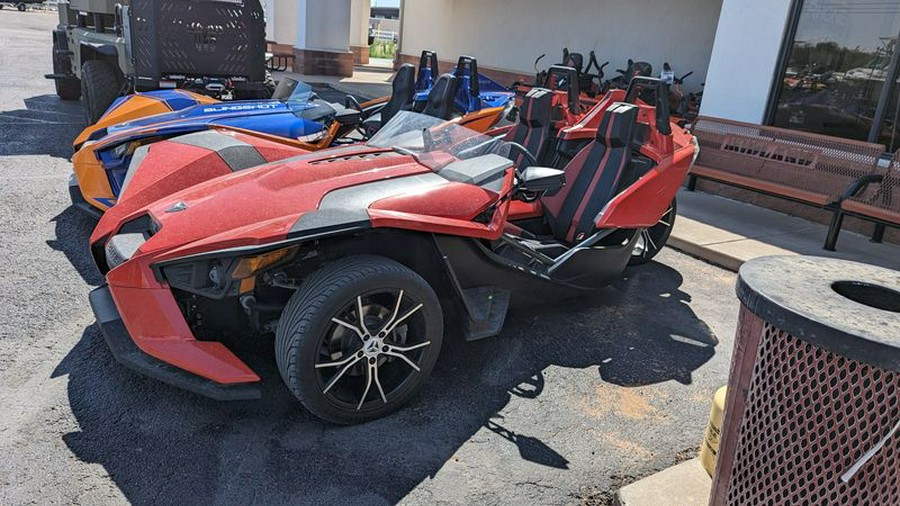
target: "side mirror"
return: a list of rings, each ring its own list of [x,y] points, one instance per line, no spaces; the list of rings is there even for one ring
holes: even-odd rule
[[[518,191],[527,193],[548,192],[553,193],[561,189],[566,183],[564,171],[547,167],[529,166],[521,175],[521,180],[518,187]]]

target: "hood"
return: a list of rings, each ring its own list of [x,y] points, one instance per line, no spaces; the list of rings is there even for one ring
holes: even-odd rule
[[[316,120],[298,116],[299,108],[292,108],[277,100],[262,100],[198,105],[164,114],[160,114],[112,126],[105,129],[105,136],[100,139],[90,148],[98,153],[115,147],[125,142],[150,137],[158,137],[165,138],[194,132],[216,126],[236,128],[295,139],[318,132],[325,128],[324,124]],[[320,115],[321,104],[310,102],[302,111],[313,111]]]
[[[129,221],[148,213],[157,224],[158,231],[140,247],[141,253],[156,253],[158,261],[228,247],[258,244],[286,238],[300,226],[313,227],[323,225],[335,216],[354,216],[354,221],[367,220],[367,208],[372,201],[399,195],[418,192],[446,181],[410,156],[383,149],[370,149],[349,154],[333,153],[311,154],[223,176],[171,195],[130,214],[122,221]]]
[[[125,96],[118,97],[96,123],[85,128],[73,142],[73,148],[77,150],[86,141],[99,139],[106,135],[108,128],[127,122],[158,115],[165,115],[171,112],[199,105],[207,105],[220,102],[210,97],[184,90],[173,89],[171,90],[159,90],[147,92],[139,92]]]
[[[131,129],[174,122],[189,120],[207,120],[215,118],[226,118],[239,116],[272,114],[290,112],[288,108],[283,102],[276,100],[260,100],[258,101],[223,102],[209,104],[200,104],[166,113],[140,118],[111,126],[106,129],[109,135]]]

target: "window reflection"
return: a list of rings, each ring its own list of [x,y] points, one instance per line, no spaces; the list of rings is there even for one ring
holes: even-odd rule
[[[900,0],[804,0],[801,8],[799,22],[777,93],[774,125],[789,128],[865,141],[873,131],[892,151],[900,142],[900,110],[895,97],[881,97],[887,75],[900,33]],[[883,124],[873,126],[879,102],[887,99],[887,110]]]

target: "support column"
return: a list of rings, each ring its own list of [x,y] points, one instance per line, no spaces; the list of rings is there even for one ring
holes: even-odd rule
[[[297,6],[295,0],[267,0],[266,20],[267,26],[267,39],[273,43],[269,45],[269,51],[278,54],[293,54],[293,49],[297,41]],[[268,34],[271,28],[271,35]]]
[[[354,57],[354,63],[359,64],[365,64],[369,63],[369,48],[368,37],[369,21],[371,10],[371,0],[351,0],[350,32],[349,47]]]
[[[311,75],[353,76],[353,55],[349,48],[351,22],[351,0],[297,0],[297,41],[293,50],[295,58],[293,72]]]

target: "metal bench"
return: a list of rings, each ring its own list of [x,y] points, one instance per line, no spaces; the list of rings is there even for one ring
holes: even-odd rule
[[[293,68],[293,64],[295,57],[292,51],[279,50],[279,45],[271,41],[267,41],[266,64],[268,71],[286,71]]]
[[[695,190],[697,179],[705,179],[832,211],[837,215],[844,200],[850,205],[851,199],[841,199],[848,189],[884,172],[877,164],[885,149],[883,145],[836,138],[815,134],[708,117],[699,117],[692,130],[700,146],[699,156],[688,178],[688,190]],[[876,234],[875,240],[880,240],[880,235]]]
[[[849,186],[841,196],[835,207],[824,248],[834,251],[842,225],[844,216],[852,216],[874,222],[875,226],[872,240],[876,242],[882,241],[886,226],[900,227],[900,149],[893,156],[886,170],[877,172],[862,178]]]

